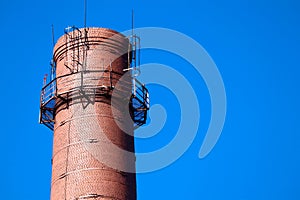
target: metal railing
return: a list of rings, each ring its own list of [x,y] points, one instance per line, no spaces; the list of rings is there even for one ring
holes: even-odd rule
[[[142,125],[146,123],[147,115],[150,105],[149,100],[149,94],[147,89],[144,84],[135,79],[134,81],[135,85],[133,87],[132,94],[131,103],[133,110],[133,116],[132,116],[134,123],[134,127],[135,129]]]
[[[109,75],[107,70],[90,70],[88,71],[82,71],[57,77],[51,81],[43,87],[41,92],[40,119],[40,123],[45,125],[51,129],[53,129],[54,125],[55,114],[56,104],[56,99],[64,95],[65,96],[70,97],[73,95],[67,95],[82,90],[91,90],[94,95],[99,94],[95,91],[104,89],[110,91],[114,89],[112,82],[120,81],[119,77],[113,77],[111,73],[117,73],[110,71]],[[131,103],[133,111],[133,116],[132,116],[136,128],[146,123],[147,112],[149,109],[149,95],[145,85],[140,82],[136,79],[132,79],[132,83],[128,82],[121,84],[123,85],[127,85],[131,87]],[[78,83],[71,86],[72,83],[64,89],[57,88],[57,83],[60,83],[69,76],[75,75],[81,73],[83,74],[76,79],[72,78],[72,81]],[[100,80],[104,78],[109,85],[96,85],[92,82],[99,81],[99,78],[91,77],[84,77],[84,75],[95,73],[101,73],[108,75],[106,76],[101,76]],[[84,79],[85,81],[83,82],[79,79]],[[116,74],[120,76],[122,74]],[[64,99],[67,101],[69,99]],[[130,88],[127,89],[130,91]],[[88,82],[91,81],[91,83]]]

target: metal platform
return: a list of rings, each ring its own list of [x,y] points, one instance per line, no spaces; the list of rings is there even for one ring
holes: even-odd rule
[[[135,129],[145,124],[146,122],[147,117],[147,113],[149,109],[150,104],[149,103],[149,94],[147,88],[141,83],[137,80],[136,79],[134,80],[135,84],[134,88],[132,92],[131,100],[130,102],[133,109],[132,118],[134,122],[134,127]]]
[[[57,83],[61,78],[65,78],[67,76],[63,76],[54,79],[47,84],[42,88],[40,100],[40,116],[39,123],[43,124],[52,130],[54,129],[55,118],[55,114],[58,107],[62,104],[67,104],[76,96],[82,96],[91,97],[94,99],[100,96],[106,96],[111,95],[111,93],[114,89],[114,85],[104,86],[105,85],[97,86],[79,86],[65,92],[58,93],[57,88]],[[148,91],[144,84],[140,83],[137,79],[132,79],[132,86],[130,102],[130,107],[132,110],[132,119],[134,122],[134,127],[135,129],[141,126],[146,123],[147,115],[149,108],[149,96]],[[87,72],[76,72],[79,73],[96,73],[100,71],[89,71]],[[69,75],[74,75],[73,73]]]

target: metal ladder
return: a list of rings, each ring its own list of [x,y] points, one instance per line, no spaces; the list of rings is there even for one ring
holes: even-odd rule
[[[70,71],[70,73],[74,73],[80,71],[79,66],[82,66],[81,58],[80,53],[80,44],[82,37],[82,32],[77,27],[73,26],[72,27],[68,27],[64,29],[66,40],[66,59],[64,64]]]

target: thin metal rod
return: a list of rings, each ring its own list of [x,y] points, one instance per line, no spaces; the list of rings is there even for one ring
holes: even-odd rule
[[[54,25],[52,23],[52,38],[53,48],[55,46],[55,42],[54,29]]]
[[[134,10],[132,8],[132,37],[134,34]]]
[[[51,76],[50,74],[51,82],[54,78],[55,74],[54,75],[55,71],[55,67],[56,67],[55,65],[54,56],[53,54],[51,61]],[[52,37],[53,49],[55,45],[55,39],[54,30],[54,26],[52,23]]]
[[[87,17],[87,0],[84,0],[84,28],[86,28],[86,27],[87,23],[86,25]]]

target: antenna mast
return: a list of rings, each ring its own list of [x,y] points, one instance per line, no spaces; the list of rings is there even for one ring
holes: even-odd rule
[[[51,66],[50,77],[51,82],[54,78],[55,77],[55,73],[56,69],[55,70],[56,64],[54,60],[54,59],[53,55],[50,63]],[[55,45],[55,38],[54,31],[54,27],[53,23],[51,27],[52,29],[52,39],[53,49]]]
[[[134,9],[132,9],[132,37],[134,34]]]
[[[52,26],[52,40],[53,48],[55,46],[55,42],[54,29],[54,25],[52,24],[51,28]]]
[[[87,0],[84,0],[84,28],[86,28],[87,14]]]

